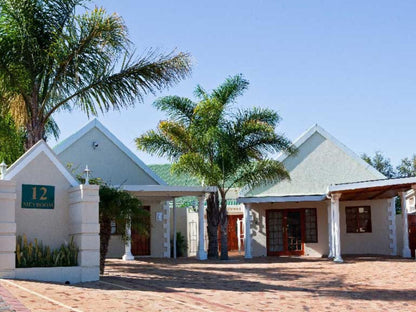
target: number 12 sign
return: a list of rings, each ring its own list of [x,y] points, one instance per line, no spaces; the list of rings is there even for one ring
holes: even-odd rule
[[[54,197],[55,187],[46,185],[34,185],[22,184],[22,203],[21,208],[37,209],[54,209]]]

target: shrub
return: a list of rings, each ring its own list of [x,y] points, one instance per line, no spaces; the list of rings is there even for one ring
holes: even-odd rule
[[[74,237],[72,236],[69,244],[63,244],[57,249],[51,250],[49,246],[43,246],[42,241],[38,242],[39,241],[35,238],[33,243],[28,241],[26,236],[24,233],[23,237],[19,235],[17,238],[16,251],[16,267],[20,268],[29,267],[46,267],[69,266],[78,266],[78,249],[74,242]]]

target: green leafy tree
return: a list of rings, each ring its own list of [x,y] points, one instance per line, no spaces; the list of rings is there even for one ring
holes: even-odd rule
[[[121,234],[125,241],[132,238],[126,236],[125,229],[126,222],[129,220],[132,229],[144,235],[149,235],[150,224],[146,224],[144,220],[148,219],[149,212],[143,208],[139,199],[126,191],[106,185],[100,185],[99,196],[100,196],[99,209],[100,235],[100,271],[103,275],[105,266],[105,260],[108,250],[109,241],[111,236],[111,223],[114,222],[117,224],[117,234]]]
[[[173,163],[172,170],[177,173],[185,173],[197,177],[205,185],[218,187],[218,192],[209,194],[207,201],[207,225],[209,241],[208,258],[218,258],[218,241],[217,234],[219,225],[221,230],[221,259],[228,259],[227,240],[227,223],[226,194],[232,187],[253,186],[290,177],[281,162],[269,158],[270,153],[279,151],[292,152],[291,144],[289,140],[275,132],[280,119],[277,113],[269,109],[256,108],[248,109],[236,109],[231,106],[241,94],[247,89],[249,83],[240,75],[236,75],[225,80],[225,82],[209,93],[200,86],[196,87],[195,92],[198,102],[194,102],[190,99],[176,96],[168,96],[157,100],[154,104],[158,109],[168,113],[169,119],[160,122],[156,130],[151,130],[136,139],[137,148],[159,156],[167,156]]]
[[[385,157],[381,152],[377,151],[374,156],[368,156],[366,153],[362,154],[361,158],[376,169],[377,170],[388,178],[392,178],[396,176],[396,174],[389,158]]]
[[[3,117],[0,116],[0,162],[4,161],[5,163],[9,165],[15,162],[24,152],[24,145],[25,135],[24,131],[18,129],[10,115],[7,115]]]
[[[414,155],[410,158],[406,158],[402,159],[400,164],[401,165],[397,166],[397,175],[400,177],[412,177],[416,176],[416,155]]]
[[[143,101],[143,96],[173,85],[190,74],[190,58],[188,54],[174,52],[163,54],[151,49],[139,57],[134,55],[126,26],[121,18],[116,14],[107,14],[104,9],[98,8],[78,14],[86,6],[87,0],[0,0],[0,112],[4,114],[10,113],[18,126],[23,126],[26,131],[25,149],[31,148],[39,139],[46,139],[48,129],[56,136],[59,132],[53,118],[54,113],[63,110],[79,109],[90,115],[133,106],[136,101]]]

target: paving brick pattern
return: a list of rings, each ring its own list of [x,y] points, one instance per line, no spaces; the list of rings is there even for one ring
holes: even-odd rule
[[[199,261],[191,259],[179,259],[175,261],[168,259],[142,259],[138,261],[124,262],[120,260],[108,260],[106,273],[99,282],[95,282],[72,285],[63,285],[25,281],[0,282],[16,298],[32,311],[72,311],[125,311],[367,311],[416,311],[416,264],[415,260],[386,257],[347,257],[342,265],[325,259],[301,258],[261,258],[248,260],[238,257],[228,261]],[[31,292],[17,287],[23,287]]]

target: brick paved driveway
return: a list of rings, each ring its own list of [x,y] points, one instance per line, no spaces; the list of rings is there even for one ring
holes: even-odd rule
[[[210,261],[199,262],[191,259],[181,259],[177,261],[157,259],[143,259],[139,261],[125,262],[118,260],[107,261],[107,270],[100,282],[87,283],[75,285],[62,285],[24,281],[0,281],[2,286],[28,308],[33,311],[145,311],[416,311],[416,262],[412,260],[380,257],[347,257],[344,264],[336,264],[325,259],[295,258],[263,258],[247,261],[239,257],[228,262]]]

